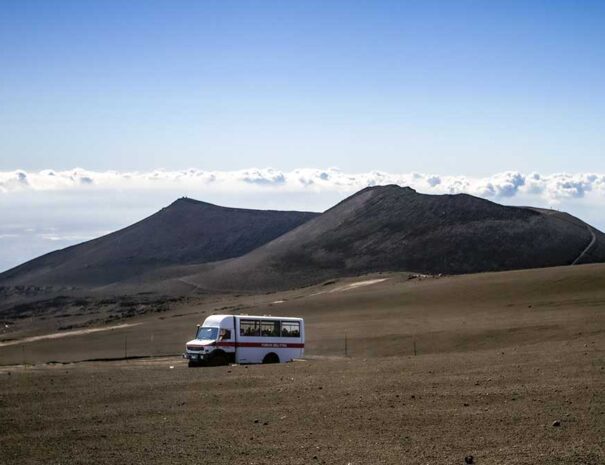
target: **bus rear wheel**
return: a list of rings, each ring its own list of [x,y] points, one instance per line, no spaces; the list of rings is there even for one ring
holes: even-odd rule
[[[278,355],[274,353],[268,353],[264,358],[262,363],[264,364],[279,363],[280,361]]]

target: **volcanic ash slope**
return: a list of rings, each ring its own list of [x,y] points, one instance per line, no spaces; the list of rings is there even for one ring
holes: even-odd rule
[[[409,271],[436,274],[456,274],[569,265],[575,262],[584,263],[605,261],[605,235],[576,218],[564,213],[533,208],[504,206],[466,194],[448,195],[426,195],[417,193],[412,188],[390,185],[367,188],[351,196],[324,213],[242,257],[211,265],[187,277],[188,281],[209,289],[275,290],[307,285],[335,277],[385,271]]]

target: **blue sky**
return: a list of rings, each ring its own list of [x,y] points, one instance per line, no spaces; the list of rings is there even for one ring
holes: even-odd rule
[[[543,206],[567,210],[605,231],[605,2],[597,1],[225,1],[0,0],[0,271],[43,253],[123,227],[156,211],[182,195],[233,207],[322,210],[367,185],[389,182],[412,185],[422,193],[466,192],[506,204]]]
[[[509,169],[544,172],[605,170],[605,2],[380,1],[315,2],[225,1],[1,1],[0,8],[0,169],[68,169],[72,168],[132,170],[200,168],[226,170],[269,166],[281,169],[336,166],[349,171],[383,170],[437,172],[444,174],[486,175]]]

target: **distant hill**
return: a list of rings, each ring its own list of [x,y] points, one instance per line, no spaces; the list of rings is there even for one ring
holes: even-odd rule
[[[384,271],[406,271],[436,274],[455,274],[545,267],[605,261],[605,235],[571,215],[550,210],[504,206],[466,194],[448,195],[426,195],[417,193],[411,188],[391,185],[367,188],[353,195],[321,215],[247,254],[235,259],[204,267],[186,278],[200,287],[261,290],[286,288],[310,284],[334,277]]]
[[[423,195],[410,188],[390,185],[363,189],[322,214],[300,212],[266,211],[227,208],[184,198],[177,201],[148,218],[117,232],[37,258],[0,275],[0,286],[47,286],[103,289],[113,293],[155,292],[165,294],[180,294],[192,291],[240,290],[267,291],[303,286],[338,277],[386,271],[404,271],[432,274],[456,274],[546,267],[605,261],[605,235],[573,216],[552,210],[504,206],[466,194],[448,195]]]
[[[122,281],[167,266],[195,264],[222,260],[242,255],[274,239],[318,215],[310,212],[257,210],[222,207],[186,198],[181,198],[153,215],[126,228],[93,240],[47,254],[0,274],[0,286],[19,285],[43,285],[85,287],[96,287]]]

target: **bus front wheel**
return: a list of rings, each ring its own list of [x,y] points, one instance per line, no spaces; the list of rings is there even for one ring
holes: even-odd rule
[[[213,353],[211,357],[209,358],[208,362],[209,366],[221,366],[228,365],[229,361],[227,356],[224,352],[220,351],[219,352]]]

